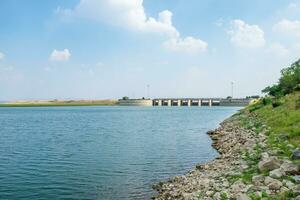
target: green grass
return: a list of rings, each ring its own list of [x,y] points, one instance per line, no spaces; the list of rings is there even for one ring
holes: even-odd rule
[[[249,106],[244,109],[233,117],[237,117],[242,127],[252,130],[257,133],[263,133],[267,135],[268,141],[268,147],[266,148],[276,149],[279,154],[278,157],[291,157],[292,152],[296,149],[300,149],[300,92],[295,92],[293,93],[278,99],[266,98],[262,99],[256,103]],[[250,153],[245,150],[241,150],[242,158],[247,161],[249,168],[244,170],[240,175],[230,176],[226,178],[231,184],[238,180],[242,180],[245,184],[251,184],[253,175],[261,174],[267,177],[268,173],[261,173],[258,169],[258,164],[261,154],[266,149],[258,145],[256,145],[253,152]],[[288,190],[288,192],[282,193],[278,196],[270,196],[263,192],[263,198],[262,198],[254,194],[250,194],[251,200],[257,200],[264,199],[273,200],[294,199],[294,194]],[[299,160],[294,162],[300,162]]]
[[[221,196],[221,200],[229,200],[229,199],[226,193],[222,193]]]
[[[245,127],[259,132],[263,130],[263,125],[265,125],[269,128],[267,132],[269,144],[271,147],[275,147],[281,150],[281,153],[286,156],[291,156],[292,151],[300,147],[300,109],[299,105],[300,99],[300,92],[294,92],[294,93],[272,101],[279,101],[282,103],[275,107],[272,104],[272,102],[266,103],[266,101],[264,106],[263,99],[255,104],[248,107],[243,111],[242,111],[245,115],[241,114],[241,124]],[[291,148],[291,144],[294,146]],[[268,98],[267,102],[270,100]]]
[[[242,154],[244,160],[247,161],[249,168],[246,169],[239,175],[228,176],[227,179],[230,184],[232,184],[238,180],[242,180],[245,184],[248,184],[252,182],[252,177],[255,175],[260,174],[259,170],[258,169],[258,163],[260,159],[262,151],[261,147],[258,145],[257,144],[254,148],[254,152],[250,153],[246,150],[241,150],[241,154]]]

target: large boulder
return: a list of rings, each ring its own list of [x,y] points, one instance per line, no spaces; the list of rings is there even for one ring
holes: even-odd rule
[[[252,181],[254,185],[259,186],[263,185],[263,184],[265,177],[262,175],[257,175],[252,177]]]
[[[274,181],[269,184],[268,185],[269,189],[272,190],[280,190],[280,189],[283,185],[280,181],[276,180]]]
[[[278,179],[285,175],[285,174],[281,168],[280,168],[270,171],[269,175],[270,177]]]
[[[283,186],[282,182],[281,182],[278,180],[274,179],[270,177],[266,177],[264,183],[265,181],[265,185],[267,185],[270,190],[278,190]]]
[[[258,165],[259,170],[262,172],[266,171],[270,171],[276,169],[280,167],[280,161],[275,157],[268,157],[270,158],[266,158],[260,161]]]
[[[290,175],[294,175],[299,174],[299,167],[298,165],[291,162],[292,161],[285,160],[281,166],[280,167],[280,168],[285,174]]]
[[[286,187],[290,189],[292,189],[293,188],[295,184],[294,183],[290,181],[286,181],[285,184]]]

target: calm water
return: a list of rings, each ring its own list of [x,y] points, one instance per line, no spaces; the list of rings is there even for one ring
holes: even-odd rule
[[[208,130],[217,127],[218,123],[235,112],[239,108],[209,107],[189,107],[174,108],[158,107],[150,108],[128,107],[54,107],[50,108],[0,108],[0,199],[116,199],[149,199],[154,193],[151,188],[152,184],[175,175],[183,174],[192,168],[197,163],[212,159],[217,153],[211,146],[211,139],[205,134]]]

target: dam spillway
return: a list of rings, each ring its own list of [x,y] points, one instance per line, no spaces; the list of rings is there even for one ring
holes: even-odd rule
[[[232,99],[224,98],[156,98],[154,99],[120,99],[119,101],[119,105],[124,106],[178,106],[188,106],[186,107],[193,106],[199,106],[197,107],[206,106],[223,106],[242,107],[247,106],[251,101],[253,99],[243,98],[230,98]]]

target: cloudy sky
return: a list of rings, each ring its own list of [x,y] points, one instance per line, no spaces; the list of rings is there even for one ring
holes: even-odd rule
[[[150,97],[225,97],[231,94],[230,83],[234,81],[234,97],[240,97],[257,94],[266,86],[275,82],[279,78],[280,69],[287,66],[300,57],[300,1],[278,0],[253,0],[249,1],[231,0],[224,1],[214,0],[65,0],[37,1],[33,0],[0,0],[0,100],[41,99],[100,99],[119,98],[123,96],[140,97],[147,95],[147,85],[150,85]]]

